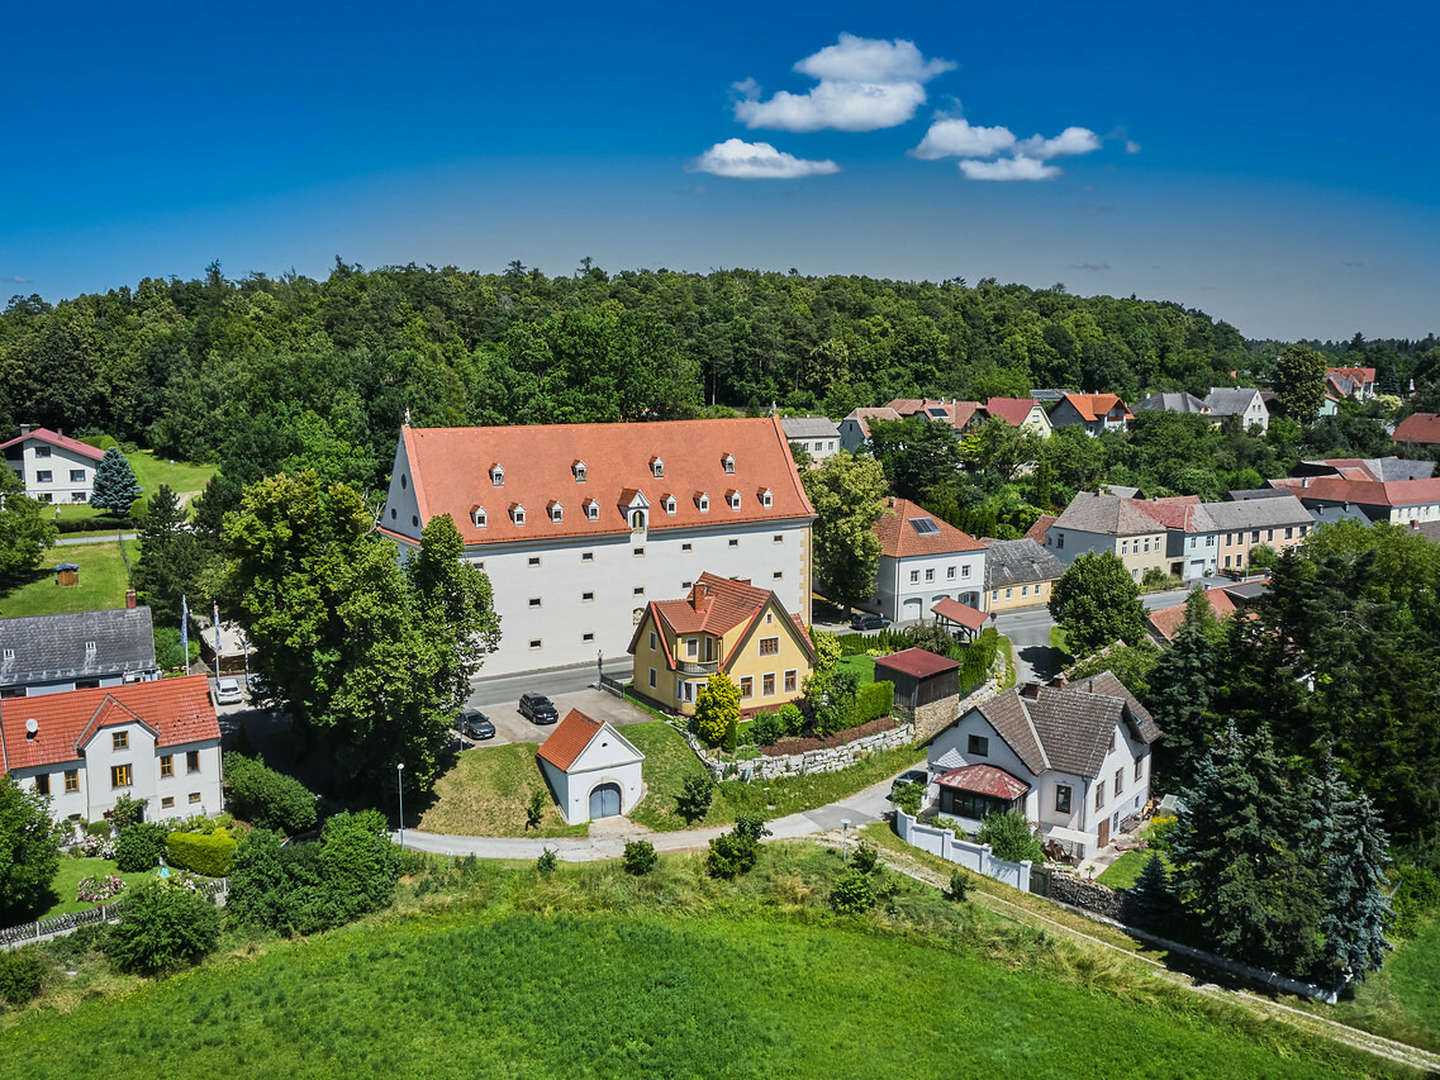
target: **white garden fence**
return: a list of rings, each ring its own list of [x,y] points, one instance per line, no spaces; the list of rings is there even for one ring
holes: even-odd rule
[[[914,817],[896,808],[893,825],[898,836],[907,843],[983,875],[1028,892],[1032,863],[1028,860],[1015,862],[995,857],[989,846],[956,839],[951,829],[920,824]]]

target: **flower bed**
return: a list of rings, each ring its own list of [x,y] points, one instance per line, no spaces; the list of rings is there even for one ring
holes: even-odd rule
[[[864,737],[894,729],[898,722],[894,717],[884,717],[822,737],[800,737],[783,739],[770,746],[759,748],[765,756],[782,756],[799,754],[814,750],[834,748]]]
[[[125,889],[125,882],[116,874],[95,874],[80,879],[77,885],[77,901],[92,903],[102,903],[108,901]]]

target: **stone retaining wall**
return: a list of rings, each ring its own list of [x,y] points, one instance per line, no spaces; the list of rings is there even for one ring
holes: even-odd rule
[[[878,751],[907,745],[914,741],[914,726],[903,721],[890,730],[863,737],[839,746],[812,750],[799,754],[779,756],[761,756],[747,761],[723,762],[712,758],[707,749],[693,733],[677,728],[714,779],[764,780],[837,771],[848,767]]]

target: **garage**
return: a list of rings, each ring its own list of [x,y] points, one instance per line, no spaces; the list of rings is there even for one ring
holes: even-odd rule
[[[917,621],[923,618],[924,601],[919,596],[905,599],[900,615],[900,621],[907,622]]]
[[[572,709],[536,753],[540,766],[566,822],[572,824],[625,815],[631,811],[644,795],[643,769],[644,755],[610,723],[594,719],[577,709]]]

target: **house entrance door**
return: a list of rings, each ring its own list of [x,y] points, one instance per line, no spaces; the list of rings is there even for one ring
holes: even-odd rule
[[[1108,845],[1110,829],[1110,820],[1107,818],[1099,824],[1098,837],[1098,848],[1102,849]]]

